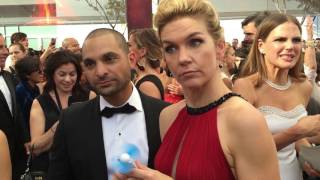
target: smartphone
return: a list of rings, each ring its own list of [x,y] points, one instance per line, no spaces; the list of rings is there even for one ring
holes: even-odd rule
[[[51,38],[50,45],[51,46],[55,46],[56,44],[56,38]]]

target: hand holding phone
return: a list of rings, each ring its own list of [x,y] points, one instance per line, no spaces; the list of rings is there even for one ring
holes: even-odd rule
[[[56,38],[51,38],[50,45],[51,46],[55,46],[56,44]]]

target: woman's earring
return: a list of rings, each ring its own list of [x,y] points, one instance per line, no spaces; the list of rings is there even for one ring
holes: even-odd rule
[[[265,55],[265,53],[264,49],[259,49],[260,53],[263,55]]]
[[[217,67],[219,67],[221,69],[223,66],[223,62],[220,60],[218,60],[217,63]]]
[[[145,69],[145,62],[146,64],[145,60],[140,58],[137,62],[136,64],[139,69],[139,70],[144,71]]]

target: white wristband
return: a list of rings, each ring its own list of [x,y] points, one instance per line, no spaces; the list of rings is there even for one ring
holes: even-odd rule
[[[312,69],[305,65],[304,66],[304,72],[307,77],[308,80],[312,82],[315,82],[316,76],[317,78],[317,73],[315,69]]]

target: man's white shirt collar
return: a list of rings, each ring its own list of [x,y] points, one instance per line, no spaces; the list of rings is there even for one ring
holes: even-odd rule
[[[126,102],[119,106],[117,107],[120,107],[128,103],[132,106],[133,106],[139,111],[143,111],[142,103],[141,102],[140,95],[137,89],[133,84],[132,82],[131,82],[133,89],[131,94],[129,98]],[[101,111],[106,107],[114,108],[115,106],[112,105],[103,98],[104,97],[100,95],[100,111]]]

